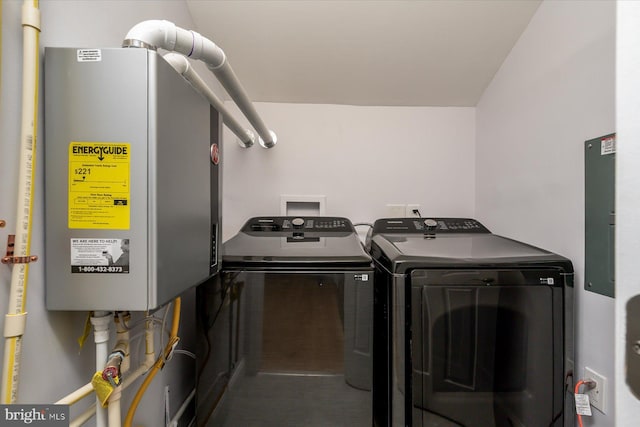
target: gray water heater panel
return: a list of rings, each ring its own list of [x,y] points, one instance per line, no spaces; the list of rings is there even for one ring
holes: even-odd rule
[[[217,272],[219,266],[220,192],[220,165],[212,163],[212,145],[220,142],[220,117],[204,99],[155,52],[144,49],[98,49],[46,48],[45,53],[45,241],[46,305],[50,310],[150,310],[160,306],[189,288],[202,282]]]

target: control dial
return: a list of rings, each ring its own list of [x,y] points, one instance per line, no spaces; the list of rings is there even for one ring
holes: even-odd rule
[[[295,228],[299,228],[303,226],[305,222],[303,218],[298,217],[293,219],[292,219],[291,223]]]
[[[425,221],[424,219],[424,224],[428,231],[429,230],[434,230],[437,226],[438,222],[433,219],[426,219]]]

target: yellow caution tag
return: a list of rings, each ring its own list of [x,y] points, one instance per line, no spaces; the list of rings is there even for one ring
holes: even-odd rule
[[[85,322],[83,332],[81,336],[77,338],[77,341],[79,345],[79,353],[80,353],[85,343],[91,332],[92,327],[90,319],[92,313],[88,312]]]
[[[103,408],[108,406],[108,400],[114,389],[114,388],[108,381],[104,380],[102,376],[102,372],[96,372],[93,377],[91,382],[94,389],[97,397]]]

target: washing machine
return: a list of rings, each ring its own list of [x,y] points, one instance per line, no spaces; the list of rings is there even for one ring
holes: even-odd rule
[[[213,382],[228,376],[207,408],[198,409],[198,425],[217,426],[371,426],[372,422],[373,261],[366,251],[351,222],[344,217],[303,217],[279,216],[250,218],[234,237],[224,243],[221,282],[209,292],[208,301],[218,301],[201,307],[208,312],[204,317],[211,319],[217,316],[212,311],[224,310],[221,295],[229,295],[226,332],[218,332],[218,338],[210,338],[205,349],[218,348],[230,365],[229,370],[219,369],[218,374],[201,377],[198,381],[205,395]]]
[[[375,426],[512,427],[573,426],[571,386],[573,363],[573,267],[568,259],[540,248],[493,234],[477,220],[465,218],[387,218],[376,221],[366,241],[375,264],[374,293],[374,369],[373,390]]]

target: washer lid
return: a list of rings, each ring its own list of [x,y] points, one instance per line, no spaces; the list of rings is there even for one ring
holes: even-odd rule
[[[364,249],[354,227],[348,219],[339,217],[256,217],[247,221],[239,233],[223,244],[223,267],[243,268],[281,268],[295,266],[307,268],[326,268],[334,266],[371,266],[371,258]]]

